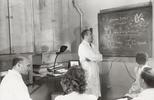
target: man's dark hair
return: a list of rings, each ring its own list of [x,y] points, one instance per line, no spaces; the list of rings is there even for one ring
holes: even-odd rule
[[[64,76],[61,81],[61,84],[67,88],[68,89],[64,90],[65,94],[67,94],[74,91],[80,93],[81,94],[85,92],[86,88],[86,83],[85,72],[81,67],[77,66],[72,66],[67,72]]]
[[[142,53],[137,53],[136,56],[136,62],[140,65],[145,65],[145,63],[146,63],[148,58],[147,55],[148,54]]]
[[[19,62],[25,60],[21,57],[14,57],[12,61],[12,65],[14,66]]]
[[[88,28],[90,29],[86,29],[82,31],[81,36],[84,40],[85,34],[86,36],[88,31],[92,32],[93,31],[92,28]]]
[[[154,71],[152,71],[153,69],[149,67],[146,67],[146,69],[145,67],[141,73],[141,77],[147,85],[149,87],[154,88]]]

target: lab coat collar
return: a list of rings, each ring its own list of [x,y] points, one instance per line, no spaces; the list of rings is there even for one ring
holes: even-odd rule
[[[89,43],[85,40],[82,41],[82,42],[87,45],[89,45]]]

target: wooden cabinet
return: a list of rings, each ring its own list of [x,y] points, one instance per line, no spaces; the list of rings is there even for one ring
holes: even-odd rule
[[[33,52],[33,19],[32,14],[33,16],[32,9],[32,1],[30,0],[0,0],[0,36],[1,41],[0,43],[1,49],[0,47],[0,52],[1,54],[12,53],[22,53]]]

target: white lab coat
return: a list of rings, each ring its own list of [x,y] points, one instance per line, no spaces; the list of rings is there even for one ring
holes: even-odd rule
[[[12,69],[13,70],[9,70],[7,74],[3,79],[1,82],[0,87],[0,100],[31,100],[30,96],[28,92],[28,90],[23,80],[21,74],[20,76],[19,72],[16,71]]]
[[[154,88],[148,88],[150,89],[146,89],[141,92],[138,96],[139,97],[137,97],[131,100],[154,100]]]
[[[98,61],[102,61],[102,56],[99,52],[95,50],[93,45],[92,44],[92,48],[87,41],[83,40],[81,44],[79,46],[78,53],[81,64],[83,68],[86,72],[87,86],[86,93],[91,94],[92,94],[98,97],[101,96],[100,87],[99,71],[99,67],[97,63]],[[87,58],[91,61],[87,61],[86,59]]]
[[[149,67],[151,66],[149,66],[145,64],[145,65],[139,68],[137,67],[133,70],[135,70],[136,78],[135,82],[134,82],[129,90],[128,94],[125,94],[128,96],[133,98],[138,96],[138,95],[143,89],[143,87],[141,85],[141,72],[142,72],[144,68]]]
[[[84,94],[80,94],[76,92],[72,92],[72,93],[65,95],[61,95],[56,97],[55,100],[97,100],[97,97],[93,95]]]

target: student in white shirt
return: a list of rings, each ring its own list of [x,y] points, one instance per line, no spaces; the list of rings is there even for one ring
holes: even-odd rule
[[[21,74],[25,74],[24,75],[28,74],[29,68],[30,70],[29,66],[30,68],[30,64],[28,60],[29,59],[27,59],[23,57],[15,57],[13,60],[12,65],[13,63],[13,68],[10,70],[8,72],[5,76],[1,82],[0,87],[0,100],[31,100],[28,90],[22,78]]]
[[[60,95],[55,98],[55,100],[97,100],[97,97],[93,95],[89,94],[87,94],[85,93],[86,87],[85,72],[81,67],[77,66],[74,66],[70,68],[64,76],[61,81],[61,84],[63,88],[63,90],[65,94],[64,95]]]
[[[141,76],[142,80],[144,87],[143,85],[144,89],[138,96],[139,97],[137,97],[131,100],[154,100],[154,69],[150,68],[143,68],[145,69],[141,72]]]
[[[97,63],[98,62],[103,60],[102,55],[98,52],[100,51],[97,51],[93,44],[93,35],[91,29],[85,29],[81,34],[81,35],[83,39],[80,45],[79,44],[78,53],[81,64],[83,68],[86,72],[86,76],[87,86],[86,93],[95,95],[95,96],[99,97],[101,96],[100,87],[99,69],[99,67]]]
[[[139,93],[143,90],[143,87],[141,85],[141,72],[142,72],[144,68],[149,67],[151,67],[147,65],[148,55],[145,53],[137,53],[136,56],[136,63],[138,64],[137,68],[136,66],[134,70],[136,75],[136,80],[135,81],[132,85],[132,86],[129,90],[129,92],[125,95],[131,97],[132,98],[137,97]]]

